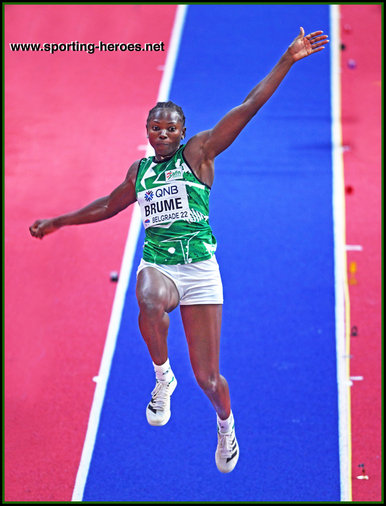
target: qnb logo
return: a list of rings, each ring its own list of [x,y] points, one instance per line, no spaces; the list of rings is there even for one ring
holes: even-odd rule
[[[152,190],[148,190],[145,194],[144,197],[147,202],[149,202],[153,199],[154,195]]]
[[[170,196],[172,196],[178,194],[178,187],[175,185],[171,185],[173,186],[168,186],[156,189],[155,192],[156,197],[159,198]]]

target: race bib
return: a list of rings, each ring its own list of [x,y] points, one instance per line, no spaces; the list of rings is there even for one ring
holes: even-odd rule
[[[188,219],[190,211],[188,201],[185,183],[181,181],[177,181],[174,183],[151,189],[138,192],[137,196],[137,200],[140,206],[142,219],[145,229],[152,226],[162,225],[171,222]]]

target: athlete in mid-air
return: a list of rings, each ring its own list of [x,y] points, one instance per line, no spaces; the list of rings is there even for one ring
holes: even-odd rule
[[[165,425],[171,417],[170,398],[177,384],[169,362],[167,340],[170,312],[179,305],[193,370],[198,383],[212,403],[217,414],[218,441],[215,458],[218,469],[223,473],[232,472],[239,458],[239,449],[236,437],[228,384],[219,371],[219,356],[223,295],[219,268],[215,257],[216,241],[209,224],[209,196],[214,177],[214,159],[232,144],[241,131],[273,94],[295,62],[324,49],[328,41],[322,31],[314,31],[306,36],[301,26],[300,32],[268,75],[254,87],[242,103],[231,110],[211,129],[195,134],[185,145],[181,143],[185,136],[185,117],[181,108],[172,102],[159,102],[149,113],[146,127],[149,141],[156,155],[135,161],[128,170],[125,180],[109,195],[98,199],[82,209],[50,219],[38,220],[30,227],[31,234],[40,239],[64,226],[90,223],[109,219],[138,200],[146,233],[142,260],[138,268],[136,293],[139,306],[139,326],[154,365],[156,384],[145,412],[150,425]]]

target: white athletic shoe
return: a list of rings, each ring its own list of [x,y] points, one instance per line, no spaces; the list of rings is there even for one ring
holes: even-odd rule
[[[232,471],[235,467],[237,463],[239,456],[239,448],[235,433],[234,426],[230,433],[220,433],[218,429],[218,440],[217,449],[215,455],[216,464],[219,471],[223,473],[228,473]]]
[[[170,398],[177,385],[176,379],[173,375],[173,379],[169,382],[167,382],[156,380],[156,385],[151,394],[152,398],[146,409],[146,414],[147,420],[150,425],[157,426],[165,425],[169,420],[171,415],[170,404]]]

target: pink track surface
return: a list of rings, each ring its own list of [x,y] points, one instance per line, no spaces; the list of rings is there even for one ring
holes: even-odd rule
[[[35,219],[50,217],[76,209],[108,193],[122,182],[131,163],[145,154],[138,146],[146,144],[145,122],[148,111],[156,101],[177,6],[156,5],[6,5],[5,10],[5,123],[6,127],[5,218],[5,407],[5,501],[69,501],[71,497],[86,431],[95,384],[91,379],[98,373],[116,285],[110,281],[110,271],[119,271],[131,213],[127,211],[107,222],[63,229],[41,241],[31,238],[28,229]],[[10,52],[8,42],[100,42],[165,43],[165,52],[55,52]]]
[[[355,378],[351,389],[352,401],[352,455],[353,501],[378,501],[382,499],[381,480],[381,355],[381,200],[381,5],[341,5],[341,37],[345,48],[342,52],[342,116],[346,197],[347,229],[347,244],[363,247],[361,251],[348,251],[348,273],[351,310],[351,325],[353,329],[351,340],[351,375]],[[363,475],[369,479],[357,479]]]

